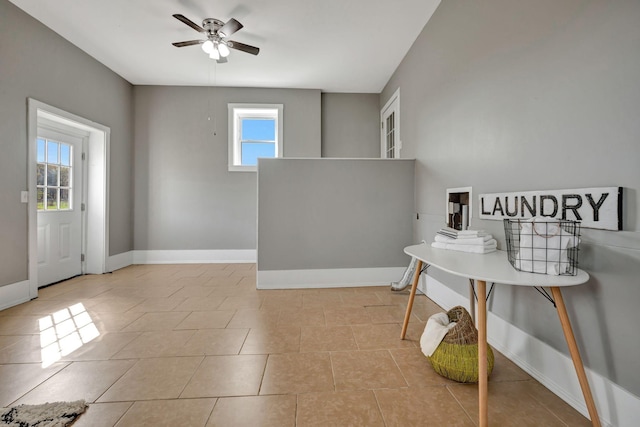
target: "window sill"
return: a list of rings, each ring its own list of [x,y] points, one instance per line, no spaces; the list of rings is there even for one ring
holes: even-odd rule
[[[257,166],[245,166],[233,165],[229,165],[228,167],[228,171],[231,172],[257,172]]]

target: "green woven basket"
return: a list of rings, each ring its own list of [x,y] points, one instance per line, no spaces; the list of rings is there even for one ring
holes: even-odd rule
[[[428,358],[435,371],[440,375],[458,382],[467,383],[473,383],[478,381],[478,334],[470,315],[464,307],[456,306],[447,312],[450,322],[457,322],[455,326],[446,334],[443,340],[432,355]],[[494,355],[491,349],[487,344],[487,371],[490,376],[494,365]]]

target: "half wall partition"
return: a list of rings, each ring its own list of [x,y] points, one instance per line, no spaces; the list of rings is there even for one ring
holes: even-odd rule
[[[400,279],[410,260],[403,252],[404,247],[413,243],[414,187],[414,160],[396,159],[305,159],[282,158],[278,159],[260,159],[258,167],[258,202],[257,287],[261,289],[387,285]]]

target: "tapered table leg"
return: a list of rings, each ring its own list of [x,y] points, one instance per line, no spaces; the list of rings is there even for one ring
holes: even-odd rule
[[[591,420],[593,426],[601,427],[596,407],[591,392],[577,344],[573,333],[571,325],[561,292],[559,287],[550,287],[554,299],[564,334],[583,394]]]
[[[472,320],[475,326],[476,319],[475,311],[475,298],[474,285],[474,281],[473,279],[469,279],[469,291],[470,311],[470,315]]]
[[[406,334],[414,300],[423,264],[423,261],[419,260],[418,261],[411,289],[406,311],[403,326],[401,333],[401,339],[404,339]]]
[[[487,318],[486,295],[486,282],[482,280],[477,280],[478,322],[477,321],[478,337],[478,383],[479,405],[479,427],[488,427],[488,392],[487,339],[487,328],[486,322]]]

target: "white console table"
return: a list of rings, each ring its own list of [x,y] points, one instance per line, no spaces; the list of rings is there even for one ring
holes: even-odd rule
[[[477,327],[478,331],[479,395],[479,426],[484,427],[488,426],[488,400],[487,345],[486,319],[487,315],[486,300],[486,283],[491,282],[517,286],[544,287],[550,288],[563,330],[593,426],[600,426],[600,422],[579,351],[563,299],[560,287],[584,284],[590,276],[579,268],[576,276],[557,276],[522,272],[514,269],[508,261],[506,252],[498,251],[487,254],[474,254],[433,248],[427,243],[405,247],[405,253],[417,259],[418,263],[412,285],[401,334],[403,340],[405,336],[423,264],[437,268],[451,274],[471,279],[477,281],[478,304]],[[470,303],[473,310],[475,304],[472,297]]]

